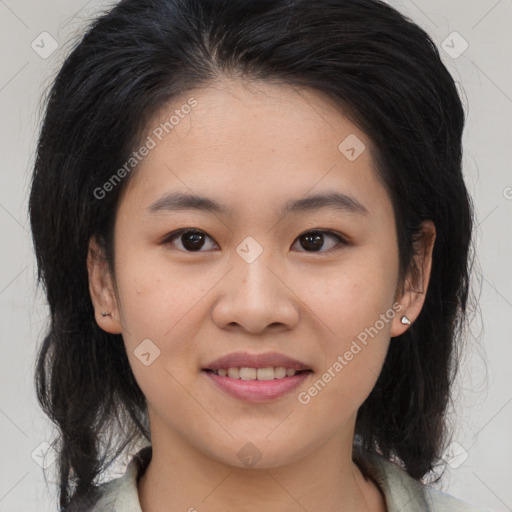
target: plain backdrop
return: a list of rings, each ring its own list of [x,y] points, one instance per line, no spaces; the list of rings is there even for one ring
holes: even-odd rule
[[[512,288],[511,284],[512,260],[512,177],[511,166],[512,144],[512,0],[391,0],[391,4],[425,29],[440,49],[443,60],[459,85],[468,118],[464,136],[464,173],[476,209],[477,227],[475,233],[479,276],[474,280],[474,292],[479,300],[479,308],[474,318],[455,392],[456,401],[451,420],[455,428],[454,444],[445,455],[448,465],[439,488],[464,500],[494,511],[512,511],[512,491],[510,465],[512,457]],[[57,511],[54,465],[50,453],[42,462],[41,455],[53,438],[51,425],[37,405],[33,382],[35,353],[46,325],[47,309],[44,296],[35,286],[36,271],[27,213],[27,202],[36,141],[41,119],[41,97],[69,50],[71,42],[91,16],[109,6],[107,2],[79,0],[0,0],[0,228],[1,232],[0,289],[0,325],[1,341],[0,364],[0,512],[36,512]],[[47,482],[41,464],[48,464]]]

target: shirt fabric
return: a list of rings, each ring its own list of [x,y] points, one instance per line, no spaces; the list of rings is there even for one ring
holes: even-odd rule
[[[385,497],[388,512],[486,512],[484,509],[471,505],[452,496],[415,480],[397,465],[374,453],[368,453],[367,457],[371,464],[373,480],[377,483]],[[132,458],[123,475],[99,486],[99,499],[93,507],[90,512],[143,512],[138,497],[137,483],[138,479],[145,471],[151,459],[151,445],[143,448]]]

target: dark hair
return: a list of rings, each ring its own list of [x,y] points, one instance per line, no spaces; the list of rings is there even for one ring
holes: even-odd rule
[[[447,434],[445,415],[457,366],[458,352],[467,319],[473,213],[461,170],[464,111],[453,79],[443,64],[435,44],[421,28],[383,2],[376,0],[125,0],[95,20],[67,58],[51,87],[37,149],[29,207],[39,278],[45,288],[50,309],[50,326],[38,354],[36,374],[37,397],[44,411],[59,428],[60,507],[73,510],[95,490],[98,478],[136,439],[150,439],[145,398],[132,374],[121,335],[109,335],[96,325],[89,291],[86,263],[89,238],[94,235],[101,242],[113,269],[112,234],[120,194],[135,171],[99,201],[93,191],[106,182],[138,146],[152,116],[179,95],[226,78],[273,81],[314,90],[333,100],[353,123],[368,135],[374,145],[375,171],[386,187],[393,203],[399,248],[400,279],[415,269],[415,244],[423,220],[432,220],[437,230],[430,281],[422,312],[410,328],[392,341],[377,383],[357,413],[354,459],[365,469],[364,447],[400,464],[418,481],[438,462]]]

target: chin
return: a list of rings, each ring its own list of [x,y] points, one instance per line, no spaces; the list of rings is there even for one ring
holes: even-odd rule
[[[210,457],[226,465],[242,469],[273,469],[285,466],[295,461],[304,456],[307,451],[305,448],[298,450],[299,443],[289,438],[281,442],[275,440],[271,441],[265,437],[272,430],[266,430],[260,437],[252,435],[250,440],[249,438],[230,440],[222,451],[216,452],[209,452]],[[217,448],[220,445],[216,443]]]

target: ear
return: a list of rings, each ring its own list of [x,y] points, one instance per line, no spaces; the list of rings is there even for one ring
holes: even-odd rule
[[[404,285],[395,298],[396,302],[400,303],[402,308],[394,318],[391,327],[391,337],[399,336],[409,328],[410,324],[402,324],[401,319],[404,315],[413,323],[419,315],[423,306],[425,299],[431,272],[433,248],[436,236],[436,228],[432,221],[429,220],[422,223],[422,229],[420,238],[416,241],[414,246],[415,254],[414,258],[416,266],[416,270],[414,270],[407,275],[404,281]]]
[[[105,331],[112,334],[119,334],[122,332],[117,301],[113,285],[113,281],[104,252],[94,237],[90,238],[88,248],[87,265],[89,280],[89,289],[95,312],[95,318],[99,327]],[[109,313],[109,316],[103,316],[102,312]]]

